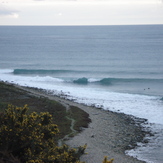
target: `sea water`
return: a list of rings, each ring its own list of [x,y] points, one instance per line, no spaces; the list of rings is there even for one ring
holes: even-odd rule
[[[9,82],[25,86],[35,87],[45,89],[52,93],[74,101],[80,103],[91,105],[116,112],[120,112],[149,120],[147,125],[155,135],[149,138],[149,143],[145,145],[138,142],[138,147],[125,153],[147,162],[158,163],[163,162],[163,72],[163,25],[134,25],[132,26],[0,26],[0,80]]]

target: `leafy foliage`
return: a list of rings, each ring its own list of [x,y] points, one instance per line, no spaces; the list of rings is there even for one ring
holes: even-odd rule
[[[71,163],[80,163],[79,158],[84,152],[86,146],[80,147],[76,149],[70,148],[66,145],[60,146],[60,147],[56,145],[55,137],[58,135],[59,131],[58,126],[52,123],[52,115],[47,112],[35,113],[37,112],[28,113],[29,108],[25,105],[24,107],[16,107],[12,105],[8,105],[8,107],[3,114],[1,112],[0,119],[0,160],[7,162],[13,162],[18,159],[22,162],[31,163]]]

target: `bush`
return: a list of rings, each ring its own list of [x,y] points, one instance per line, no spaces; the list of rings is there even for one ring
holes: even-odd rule
[[[61,146],[57,146],[56,143],[55,138],[59,132],[58,126],[52,123],[52,115],[47,112],[43,112],[39,113],[33,112],[28,114],[28,108],[26,104],[24,107],[16,107],[12,105],[9,105],[5,112],[0,114],[0,156],[1,162],[14,162],[18,162],[35,163],[71,163],[69,162],[76,163],[80,163],[79,159],[84,152],[86,146],[80,147],[76,149],[70,148],[66,145]]]

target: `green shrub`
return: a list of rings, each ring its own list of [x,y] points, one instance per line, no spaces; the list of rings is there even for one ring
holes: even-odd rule
[[[0,161],[13,162],[18,159],[22,162],[31,163],[80,163],[79,159],[84,152],[86,146],[80,147],[76,149],[70,148],[66,145],[61,146],[57,146],[56,143],[55,138],[59,132],[58,126],[52,123],[52,115],[47,112],[43,112],[39,113],[33,112],[28,114],[28,108],[26,104],[24,107],[16,107],[12,105],[9,105],[5,112],[0,114]]]

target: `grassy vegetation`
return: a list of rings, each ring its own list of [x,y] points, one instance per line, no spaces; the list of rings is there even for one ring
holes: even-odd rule
[[[87,129],[88,125],[91,121],[89,118],[89,116],[87,113],[86,115],[84,111],[80,109],[75,106],[70,106],[71,109],[69,111],[70,117],[75,120],[74,130],[75,128],[75,130],[80,132],[84,126],[85,129],[86,127]]]
[[[58,139],[62,138],[66,135],[67,135],[72,132],[71,131],[70,127],[71,125],[71,121],[65,117],[72,115],[71,116],[71,118],[75,119],[75,124],[74,129],[81,132],[81,128],[86,127],[88,127],[88,123],[90,122],[89,115],[85,112],[79,108],[72,106],[70,106],[70,108],[69,112],[67,112],[65,106],[64,106],[60,103],[56,101],[49,100],[48,98],[41,97],[37,97],[33,95],[31,95],[27,92],[23,90],[16,88],[14,85],[5,83],[4,82],[0,82],[0,111],[2,111],[6,108],[8,104],[11,104],[15,106],[22,107],[27,104],[30,109],[31,112],[35,111],[36,112],[49,112],[54,117],[53,119],[53,123],[57,124],[59,128],[60,132]]]

